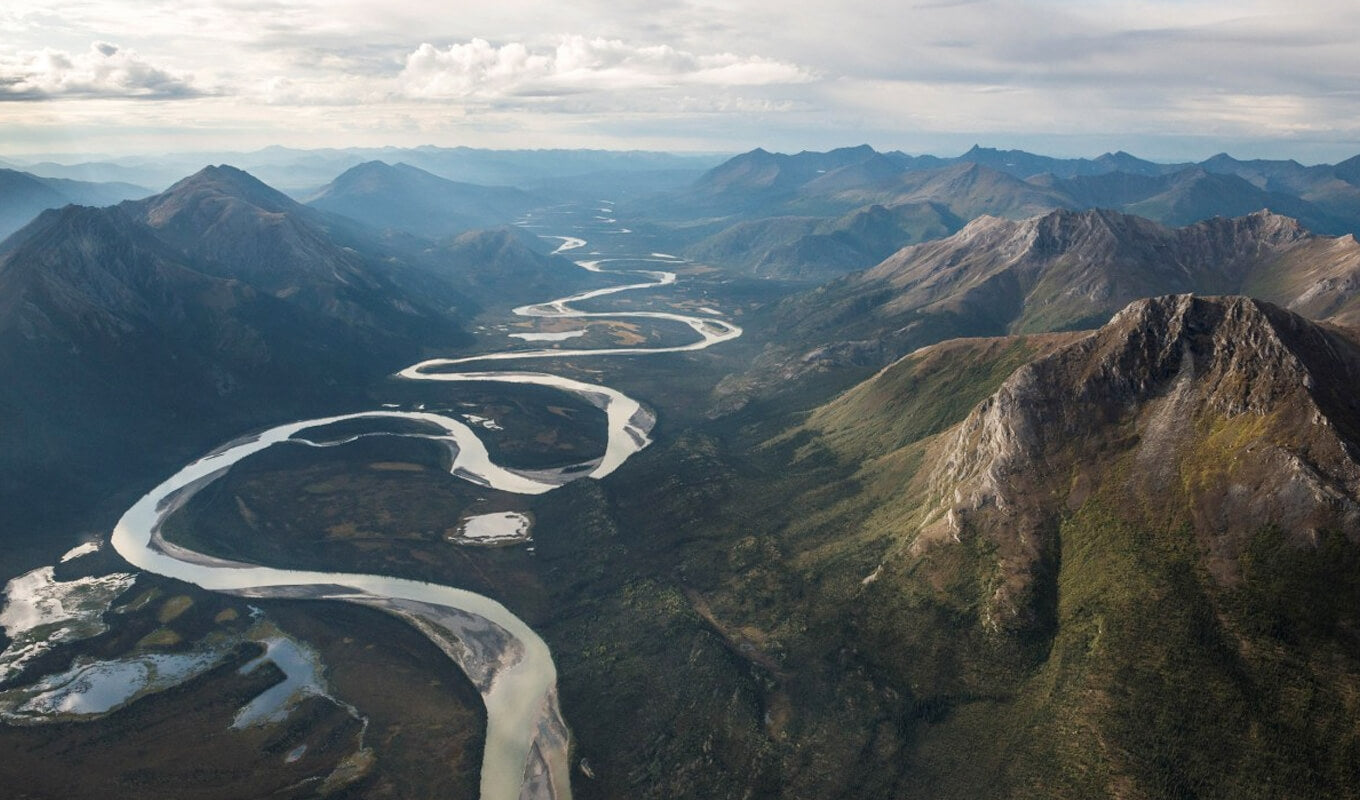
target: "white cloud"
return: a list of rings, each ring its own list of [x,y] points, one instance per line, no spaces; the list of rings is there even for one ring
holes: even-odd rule
[[[373,143],[387,124],[395,139],[417,129],[433,144],[500,144],[517,124],[542,143],[614,142],[623,126],[641,141],[670,141],[677,130],[705,149],[743,149],[753,143],[799,149],[871,141],[886,147],[943,151],[977,141],[998,146],[1082,138],[1083,155],[1118,148],[1141,151],[1142,142],[1206,140],[1176,157],[1205,156],[1235,141],[1255,141],[1257,153],[1332,160],[1352,154],[1360,134],[1360,47],[1355,0],[1016,0],[839,0],[836,4],[806,0],[578,0],[569,4],[521,0],[455,4],[436,0],[0,0],[0,99],[48,99],[43,103],[0,103],[0,148],[48,118],[56,121],[25,141],[45,142],[91,129],[99,146],[126,129],[141,137],[155,119],[168,139],[217,128],[222,146],[234,146],[244,131],[270,131],[279,141],[350,144],[361,127]],[[214,97],[188,104],[138,102],[135,98],[190,96],[196,91]],[[118,42],[115,56],[87,51],[90,41]],[[112,67],[119,58],[132,61],[119,76]]]
[[[106,42],[93,42],[87,51],[75,54],[50,48],[39,51],[21,52],[11,56],[0,55],[0,100],[36,100],[59,97],[161,98],[195,96],[202,93],[194,88],[189,77],[177,76],[142,59],[137,53]]]
[[[399,78],[403,93],[412,98],[434,99],[557,96],[584,92],[663,89],[688,86],[731,87],[804,83],[813,79],[812,72],[795,64],[756,56],[743,56],[730,53],[698,54],[665,45],[639,46],[617,40],[579,36],[562,37],[555,48],[532,49],[519,41],[496,46],[481,38],[439,49],[427,42],[408,55]]]

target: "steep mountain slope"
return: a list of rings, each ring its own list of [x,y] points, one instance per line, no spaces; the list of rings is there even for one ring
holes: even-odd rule
[[[927,460],[922,483],[929,498],[912,550],[919,553],[968,531],[998,537],[999,573],[983,614],[984,622],[1000,630],[1046,625],[1032,581],[1044,568],[1046,542],[1064,513],[1101,503],[1133,524],[1157,527],[1186,524],[1195,532],[1209,573],[1226,587],[1241,580],[1242,559],[1252,536],[1267,530],[1299,546],[1315,546],[1324,530],[1360,539],[1360,399],[1352,389],[1360,375],[1360,352],[1351,338],[1260,301],[1180,295],[1138,301],[1119,313],[1096,334],[1019,370],[940,443]]]
[[[101,209],[73,206],[45,213],[0,246],[0,369],[8,377],[0,391],[0,425],[7,448],[0,462],[0,504],[9,509],[6,525],[18,542],[77,519],[106,498],[109,485],[123,486],[229,436],[267,421],[361,403],[374,383],[428,352],[453,352],[472,339],[461,327],[475,303],[412,254],[342,220],[305,208],[237,170],[213,167],[152,198]]]
[[[357,385],[392,367],[393,345],[353,330],[344,321],[302,308],[239,281],[205,275],[121,208],[93,209],[74,206],[46,213],[12,238],[0,263],[0,370],[7,376],[0,390],[0,421],[6,446],[0,466],[0,487],[15,536],[38,522],[29,515],[60,515],[97,501],[98,493],[71,493],[74,486],[102,486],[110,474],[133,475],[186,444],[202,445],[263,413],[284,414],[306,401],[353,396]],[[152,440],[165,442],[165,448],[141,446]]]
[[[63,206],[70,202],[65,196],[40,179],[22,172],[6,169],[0,171],[0,239],[21,227],[43,210]]]
[[[64,179],[42,178],[28,173],[10,169],[0,169],[0,241],[21,227],[45,210],[70,204],[93,205],[108,205],[149,194],[147,190],[127,183],[94,183]]]
[[[508,187],[493,187],[450,181],[404,163],[390,165],[381,161],[370,161],[347,170],[308,200],[309,206],[349,217],[376,228],[391,228],[430,238],[443,238],[472,229],[511,223],[526,210],[541,203],[524,191]]]
[[[707,596],[717,618],[778,643],[784,686],[799,686],[813,715],[817,697],[835,708],[834,691],[809,692],[807,673],[832,660],[828,682],[869,684],[857,702],[874,721],[842,718],[832,731],[805,716],[797,731],[830,751],[825,768],[852,785],[874,774],[881,796],[983,797],[1354,796],[1353,750],[1360,655],[1354,632],[1360,621],[1360,353],[1353,334],[1316,324],[1257,300],[1176,296],[1135,302],[1095,334],[952,341],[907,357],[813,414],[805,424],[765,446],[795,456],[788,468],[812,484],[761,508],[776,517],[754,526],[759,563],[743,562]],[[867,764],[825,742],[839,736],[893,756]],[[786,762],[784,779],[795,784],[809,777]],[[842,463],[848,474],[828,479],[826,462]]]
[[[432,345],[459,339],[456,331],[448,327],[448,310],[469,307],[468,300],[412,263],[409,253],[346,219],[303,206],[242,171],[228,166],[209,167],[179,182],[162,194],[124,205],[125,210],[183,253],[198,270],[214,276],[238,280],[305,308],[365,330],[376,339],[426,340]]]
[[[907,247],[873,268],[787,301],[778,313],[798,342],[876,339],[887,354],[956,335],[996,335],[1013,331],[1059,330],[1097,325],[1133,299],[1170,292],[1247,292],[1313,314],[1354,319],[1360,279],[1357,269],[1360,247],[1351,236],[1336,239],[1311,235],[1291,219],[1263,212],[1231,220],[1218,218],[1172,230],[1141,218],[1107,211],[1058,211],[1018,223],[984,216],[948,239]]]
[[[588,716],[580,729],[603,797],[687,796],[1016,798],[1356,796],[1353,754],[1360,741],[1354,722],[1360,690],[1360,461],[1360,349],[1352,335],[1250,299],[1177,297],[1138,301],[1100,331],[947,341],[911,354],[808,416],[795,415],[773,432],[767,405],[662,442],[644,457],[666,473],[641,470],[569,501],[611,539],[579,569],[594,576],[561,595],[573,612],[543,628],[559,657],[565,697],[608,716],[636,708],[627,736]],[[670,684],[724,690],[665,692]]]

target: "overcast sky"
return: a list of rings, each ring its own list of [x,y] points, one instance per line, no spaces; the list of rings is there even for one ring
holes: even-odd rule
[[[1340,160],[1360,152],[1360,16],[1353,0],[1196,0],[1125,2],[1106,0],[842,0],[817,4],[795,0],[578,0],[562,3],[492,0],[431,2],[335,0],[5,1],[0,6],[0,153],[117,153],[259,148],[273,143],[301,147],[435,144],[489,147],[585,147],[734,152],[758,146],[786,151],[868,143],[880,148],[953,155],[975,143],[1089,157],[1117,148],[1163,160],[1205,157],[1224,149],[1240,157],[1293,157],[1308,162]]]

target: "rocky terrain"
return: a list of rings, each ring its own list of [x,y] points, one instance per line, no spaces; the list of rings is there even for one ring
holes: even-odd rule
[[[774,754],[759,769],[780,775],[778,796],[1089,797],[1248,796],[1282,792],[1351,797],[1357,650],[1354,634],[1360,587],[1360,409],[1352,389],[1360,375],[1360,351],[1353,331],[1314,323],[1258,300],[1180,296],[1135,301],[1097,332],[953,341],[921,350],[880,372],[757,449],[788,472],[737,479],[728,500],[701,514],[725,534],[690,536],[681,570],[709,616],[740,635],[753,664],[768,656],[779,666],[762,668],[764,708],[775,709],[784,690],[800,698],[791,715],[759,737]],[[823,754],[815,768],[798,758],[795,742]],[[751,508],[758,485],[775,496]],[[848,702],[859,710],[848,717],[833,710]]]
[[[983,216],[947,239],[906,247],[873,268],[790,299],[775,312],[795,342],[874,340],[878,348],[873,357],[893,357],[913,347],[957,335],[991,335],[1093,327],[1136,298],[1169,292],[1250,293],[1318,318],[1355,321],[1360,275],[1360,247],[1352,236],[1328,237],[1311,234],[1291,218],[1264,211],[1233,219],[1217,218],[1172,230],[1142,218],[1110,211],[1057,211],[1018,222]]]

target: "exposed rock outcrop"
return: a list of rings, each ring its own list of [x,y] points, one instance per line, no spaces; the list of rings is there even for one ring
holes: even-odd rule
[[[914,553],[970,535],[985,537],[995,548],[999,572],[988,606],[987,624],[996,629],[1035,624],[1031,584],[1052,554],[1060,516],[1094,497],[1120,504],[1124,513],[1153,527],[1182,514],[1191,519],[1213,575],[1230,584],[1236,577],[1235,562],[1249,536],[1270,525],[1301,546],[1315,540],[1319,530],[1331,529],[1360,541],[1360,384],[1360,351],[1345,335],[1263,302],[1240,297],[1210,298],[1181,295],[1135,301],[1093,335],[1021,368],[941,441],[922,480],[934,504],[912,546]]]

